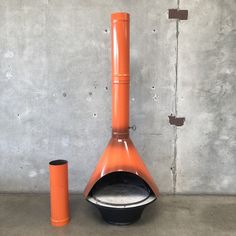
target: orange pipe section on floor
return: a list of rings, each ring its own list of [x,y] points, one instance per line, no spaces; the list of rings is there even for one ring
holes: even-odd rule
[[[50,179],[50,195],[51,217],[51,225],[56,226],[63,226],[69,223],[69,209],[68,188],[68,165],[67,161],[63,160],[54,160],[56,161],[52,161],[49,163]]]

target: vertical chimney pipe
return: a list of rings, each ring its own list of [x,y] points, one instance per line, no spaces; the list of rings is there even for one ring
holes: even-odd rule
[[[129,92],[130,72],[129,40],[129,13],[115,13],[111,15],[111,21],[112,43],[112,136],[129,136]]]

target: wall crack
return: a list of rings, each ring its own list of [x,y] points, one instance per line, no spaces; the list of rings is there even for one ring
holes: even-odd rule
[[[179,43],[178,39],[179,35],[179,21],[177,18],[176,23],[176,55],[175,74],[175,100],[174,111],[176,118],[178,114],[177,106],[178,102],[178,49]],[[177,132],[177,126],[175,126],[175,130],[174,149],[174,157],[171,169],[173,177],[173,193],[175,196],[176,192],[177,172],[177,137],[178,139]],[[180,0],[177,0],[177,10],[179,10],[180,4]]]

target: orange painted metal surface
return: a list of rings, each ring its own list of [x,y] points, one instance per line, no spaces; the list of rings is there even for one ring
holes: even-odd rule
[[[157,197],[160,195],[158,188],[143,162],[129,136],[129,85],[130,81],[129,56],[129,13],[114,13],[111,17],[112,47],[112,137],[106,148],[95,169],[84,191],[84,196],[87,197],[89,193],[98,180],[109,173],[120,171],[130,172],[139,176],[147,183]]]
[[[69,209],[68,188],[68,165],[67,161],[63,160],[54,160],[56,161],[52,161],[49,163],[50,179],[50,195],[51,217],[51,225],[56,226],[63,226],[69,223],[70,218],[69,215]]]
[[[120,133],[128,133],[129,125],[129,82],[130,78],[129,59],[129,14],[125,13],[114,13],[111,17],[112,46],[112,131]]]

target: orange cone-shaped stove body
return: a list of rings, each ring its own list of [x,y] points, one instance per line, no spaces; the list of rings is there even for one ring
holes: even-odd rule
[[[51,224],[54,226],[63,226],[69,223],[69,209],[68,188],[68,165],[67,161],[63,160],[54,160],[56,161],[52,161],[49,163],[50,179],[50,195],[51,217]]]
[[[139,176],[147,183],[157,197],[159,196],[159,190],[132,142],[129,136],[129,86],[130,80],[129,57],[129,13],[114,13],[111,17],[112,47],[112,137],[97,165],[84,191],[84,196],[87,197],[89,193],[98,180],[110,173],[120,171],[129,172]]]

